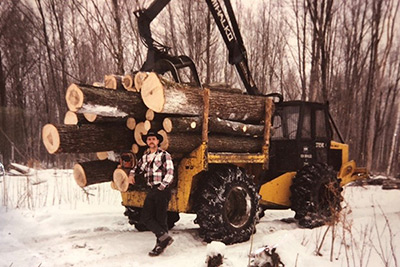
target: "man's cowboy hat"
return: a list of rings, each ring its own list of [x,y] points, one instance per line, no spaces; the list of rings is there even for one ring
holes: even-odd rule
[[[147,143],[147,138],[151,136],[155,136],[159,141],[159,145],[160,144],[163,142],[163,138],[162,135],[159,134],[155,132],[151,131],[149,132],[145,135],[142,136],[142,138],[143,142]]]

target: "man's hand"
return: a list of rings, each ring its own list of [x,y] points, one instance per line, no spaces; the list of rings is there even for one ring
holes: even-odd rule
[[[129,174],[128,178],[128,182],[131,184],[135,184],[135,178],[133,174]]]

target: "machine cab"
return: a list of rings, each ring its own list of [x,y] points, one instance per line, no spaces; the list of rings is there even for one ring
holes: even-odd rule
[[[272,119],[269,172],[272,177],[276,177],[284,173],[299,170],[305,165],[315,162],[319,162],[328,163],[328,159],[330,144],[332,137],[332,130],[329,123],[328,105],[318,103],[298,101],[288,101],[276,105],[274,114]]]

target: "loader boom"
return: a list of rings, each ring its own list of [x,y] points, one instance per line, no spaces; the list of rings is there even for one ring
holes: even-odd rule
[[[181,82],[177,70],[186,67],[190,67],[196,83],[201,87],[201,84],[196,69],[192,60],[186,56],[173,56],[168,54],[170,48],[154,40],[151,34],[150,24],[154,19],[171,0],[156,0],[146,9],[135,11],[138,21],[139,32],[145,45],[148,47],[147,57],[145,62],[140,69],[143,71],[154,71],[162,74],[170,70],[176,82]],[[230,0],[224,0],[229,19],[229,21],[218,0],[206,0],[209,9],[216,23],[228,50],[229,56],[229,63],[235,66],[248,94],[253,95],[259,95],[261,94],[255,84],[250,71],[245,47],[243,41],[232,7]]]

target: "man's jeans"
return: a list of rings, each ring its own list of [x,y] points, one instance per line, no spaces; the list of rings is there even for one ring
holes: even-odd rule
[[[155,187],[150,190],[146,197],[142,211],[141,218],[141,222],[150,230],[156,235],[157,239],[163,235],[163,234],[168,233],[167,216],[167,212],[168,204],[171,198],[171,191],[169,188],[165,188],[162,192]]]

